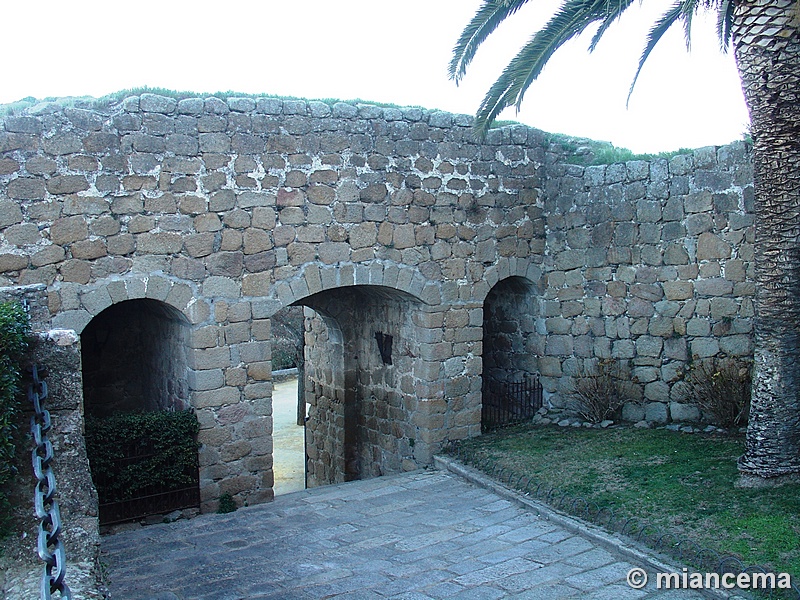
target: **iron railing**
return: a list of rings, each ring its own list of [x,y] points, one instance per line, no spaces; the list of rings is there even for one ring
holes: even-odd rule
[[[524,374],[520,380],[511,382],[498,380],[488,376],[484,377],[481,428],[484,433],[505,426],[521,423],[532,419],[543,404],[543,389],[537,375]]]
[[[140,439],[124,445],[122,449],[124,455],[113,461],[114,467],[108,475],[95,475],[95,484],[100,495],[99,514],[100,525],[110,525],[130,521],[183,509],[198,507],[200,503],[198,470],[196,465],[187,468],[184,473],[190,483],[178,486],[171,484],[154,484],[132,491],[129,497],[122,499],[109,497],[104,491],[114,487],[113,479],[116,474],[124,472],[133,465],[146,463],[156,455],[149,440]]]

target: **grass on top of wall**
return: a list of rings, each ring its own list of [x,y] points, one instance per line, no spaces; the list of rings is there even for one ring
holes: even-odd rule
[[[219,91],[211,93],[175,90],[166,88],[142,86],[122,90],[97,98],[91,96],[34,98],[30,96],[8,104],[0,104],[0,117],[7,115],[16,115],[41,102],[56,102],[66,107],[76,107],[102,110],[110,108],[128,97],[149,93],[180,100],[191,98],[201,98],[214,97],[226,100],[233,98],[275,98],[285,100],[309,100],[322,102],[331,106],[340,102],[351,104],[364,104],[383,108],[437,110],[416,105],[401,105],[356,98],[344,100],[337,98],[304,98],[263,93],[255,94],[230,91]],[[634,160],[652,160],[658,158],[669,159],[679,154],[690,154],[693,150],[683,148],[678,150],[653,154],[636,154],[626,148],[619,148],[608,142],[575,137],[563,134],[544,132],[546,143],[555,144],[565,153],[565,163],[587,166],[619,163]],[[495,120],[489,128],[494,129],[508,126],[525,125],[513,120]]]
[[[747,565],[762,565],[775,572],[787,572],[800,578],[800,483],[787,482],[783,485],[757,488],[740,488],[736,460],[744,451],[743,435],[689,434],[659,429],[616,428],[600,429],[526,425],[507,429],[462,442],[460,455],[469,457],[469,462],[491,459],[496,466],[491,471],[506,468],[501,480],[506,481],[509,472],[534,480],[529,489],[539,484],[557,490],[552,497],[554,501],[564,494],[614,508],[619,518],[637,518],[651,523],[663,532],[672,532],[679,539],[690,539],[719,553],[736,555]]]
[[[349,104],[363,104],[385,108],[415,108],[425,110],[424,107],[414,105],[402,106],[396,104],[365,100],[358,98],[344,100],[336,98],[326,98],[312,99],[263,93],[259,94],[243,93],[229,90],[210,93],[202,92],[173,90],[167,88],[143,86],[125,89],[97,98],[90,96],[66,97],[49,97],[38,99],[30,96],[9,104],[0,104],[0,116],[17,114],[24,110],[40,102],[56,102],[68,107],[87,105],[97,109],[107,108],[114,105],[131,96],[136,96],[146,93],[154,94],[178,100],[190,98],[203,98],[214,97],[224,100],[232,98],[275,98],[285,100],[306,100],[319,101],[331,106],[342,101]]]
[[[547,143],[561,150],[566,155],[565,163],[584,166],[606,165],[638,160],[647,161],[658,159],[664,159],[668,160],[678,155],[685,154],[692,154],[692,149],[683,148],[672,151],[665,151],[657,153],[635,153],[627,148],[617,147],[609,142],[599,141],[556,133],[549,133],[544,137]]]

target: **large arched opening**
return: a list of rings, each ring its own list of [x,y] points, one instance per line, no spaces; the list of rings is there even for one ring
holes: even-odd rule
[[[307,426],[308,486],[314,486],[366,478],[416,468],[416,446],[420,436],[416,419],[418,399],[417,361],[419,356],[417,328],[412,317],[420,307],[420,301],[410,294],[386,287],[362,285],[338,288],[320,292],[299,301],[305,308],[305,396],[309,409]]]
[[[106,525],[186,510],[195,511],[200,504],[197,447],[197,420],[190,407],[190,389],[202,388],[203,383],[189,367],[189,351],[190,325],[182,313],[166,303],[150,299],[136,299],[114,304],[96,315],[81,332],[81,351],[86,422],[87,453],[100,502],[100,524]]]

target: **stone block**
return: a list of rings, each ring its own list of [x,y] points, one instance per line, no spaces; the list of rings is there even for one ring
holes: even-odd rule
[[[752,355],[753,349],[753,338],[749,335],[738,335],[724,336],[720,338],[719,343],[720,350],[730,356],[740,356],[747,357]]]
[[[690,299],[693,295],[694,289],[694,284],[690,281],[665,281],[662,285],[666,299],[673,301]]]
[[[42,267],[46,265],[54,264],[60,262],[65,258],[66,254],[65,250],[61,246],[55,245],[49,245],[34,253],[31,257],[30,263],[32,267]]]
[[[643,335],[636,340],[636,353],[640,356],[646,356],[657,357],[661,355],[661,351],[664,346],[664,340],[658,337]]]
[[[662,401],[648,402],[644,408],[645,416],[645,420],[652,423],[658,423],[660,424],[667,423],[669,419],[668,404]]]
[[[713,197],[712,193],[706,190],[704,190],[687,195],[684,199],[684,208],[687,213],[708,213],[713,208]]]
[[[709,358],[714,356],[719,352],[720,348],[719,342],[713,338],[698,338],[693,340],[690,345],[690,349],[692,357],[699,358]]]
[[[83,148],[82,142],[80,137],[74,133],[70,132],[58,133],[52,137],[43,139],[42,144],[45,151],[49,154],[57,156],[63,156],[80,152]]]
[[[84,239],[88,236],[88,226],[83,216],[74,216],[58,219],[53,222],[50,228],[50,238],[53,243],[61,245]]]
[[[349,240],[351,248],[359,248],[371,246],[375,244],[377,239],[377,227],[375,223],[362,223],[354,226],[349,232]]]
[[[177,107],[178,103],[176,99],[149,93],[144,93],[139,98],[139,109],[144,112],[149,112],[163,114],[170,114],[174,112]]]
[[[211,298],[238,298],[241,294],[241,285],[234,279],[229,277],[215,276],[210,276],[204,280],[202,287],[202,292],[204,296]]]
[[[188,373],[188,383],[191,390],[196,391],[205,391],[218,389],[224,386],[224,377],[222,369],[200,370],[196,370],[190,369]]]
[[[193,395],[193,402],[194,408],[199,409],[224,406],[238,403],[241,398],[241,394],[238,388],[225,386],[220,388],[212,390],[195,392]]]
[[[46,191],[45,181],[43,179],[26,177],[20,177],[10,181],[6,187],[6,193],[9,198],[17,200],[35,200],[44,199]]]
[[[27,268],[29,261],[28,256],[6,253],[4,254],[0,254],[0,273],[3,273],[11,271],[15,271]]]
[[[152,275],[147,278],[145,286],[145,297],[156,300],[163,301],[167,298],[172,284],[167,278]]]
[[[134,236],[130,234],[120,234],[108,238],[106,247],[109,254],[122,256],[132,253],[136,248],[136,241]]]
[[[678,338],[673,337],[664,340],[664,357],[675,360],[684,361],[688,359],[687,343],[686,339],[682,337]]]
[[[3,233],[8,242],[19,247],[31,244],[35,244],[43,239],[38,227],[32,223],[24,223],[8,227]]]
[[[721,296],[730,294],[733,290],[734,285],[733,283],[722,278],[701,279],[695,281],[694,286],[697,293],[703,296]]]
[[[211,232],[220,231],[223,227],[222,223],[216,213],[200,214],[194,220],[194,226],[197,232]]]
[[[612,345],[612,357],[618,359],[628,359],[633,358],[636,354],[636,347],[633,341],[629,339],[615,340]]]
[[[697,259],[701,261],[706,260],[714,260],[730,258],[732,250],[731,246],[725,241],[718,236],[709,232],[704,232],[698,237],[697,248]]]
[[[74,259],[93,260],[107,255],[108,254],[105,240],[100,239],[93,240],[84,240],[76,242],[71,245],[71,252]]]
[[[83,309],[79,310],[70,310],[59,313],[53,317],[53,329],[67,329],[76,331],[77,333],[81,333],[85,327],[92,319],[92,314]]]
[[[675,422],[700,422],[700,411],[695,405],[675,402],[670,402],[669,404],[671,419]]]
[[[672,336],[674,332],[673,321],[672,317],[655,317],[650,320],[648,331],[651,336],[661,337],[664,338]]]
[[[90,187],[84,175],[61,175],[52,178],[47,181],[47,190],[50,194],[59,195],[71,194],[86,190]]]
[[[638,403],[628,402],[623,405],[622,412],[622,419],[629,422],[638,422],[645,419],[645,407]]]
[[[545,354],[549,356],[568,356],[573,354],[573,340],[572,336],[566,335],[548,335],[546,342]]]
[[[144,233],[136,236],[136,245],[137,249],[140,253],[153,254],[172,254],[180,252],[183,246],[183,241],[179,233],[161,232],[159,233]]]

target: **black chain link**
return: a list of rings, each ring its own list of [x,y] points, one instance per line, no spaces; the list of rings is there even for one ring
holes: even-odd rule
[[[42,600],[50,600],[54,592],[58,591],[62,599],[72,600],[72,594],[65,581],[66,569],[66,557],[63,543],[59,538],[62,527],[60,512],[55,496],[57,488],[56,481],[51,465],[54,455],[52,443],[46,437],[51,427],[51,418],[49,412],[42,407],[42,401],[49,395],[46,381],[39,379],[39,369],[35,364],[32,368],[32,382],[28,387],[28,396],[33,405],[34,415],[31,419],[31,429],[35,446],[32,452],[33,471],[37,481],[34,492],[34,504],[36,516],[40,521],[38,528],[38,555],[45,564],[41,581],[40,596]]]

